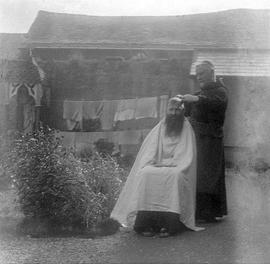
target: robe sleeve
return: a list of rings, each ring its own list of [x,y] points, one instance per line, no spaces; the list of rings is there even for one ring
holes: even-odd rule
[[[195,103],[200,104],[207,105],[211,108],[214,109],[218,108],[222,108],[225,106],[226,106],[228,98],[227,97],[227,92],[225,88],[224,87],[220,87],[214,90],[208,91],[199,95],[198,94],[199,100],[199,101]]]

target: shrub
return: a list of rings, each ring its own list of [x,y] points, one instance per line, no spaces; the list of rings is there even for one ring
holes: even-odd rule
[[[19,201],[22,211],[27,218],[32,219],[40,219],[40,221],[48,221],[51,225],[58,226],[78,226],[83,229],[88,228],[94,225],[99,221],[109,216],[120,191],[125,177],[125,173],[110,156],[102,156],[94,151],[87,161],[82,160],[71,151],[62,147],[60,138],[56,136],[56,131],[44,128],[39,131],[27,135],[19,136],[14,140],[10,142],[7,158],[7,166],[10,173],[14,178],[14,182],[18,193]]]
[[[99,154],[103,156],[112,155],[114,148],[114,144],[103,139],[100,139],[94,143],[96,150]]]
[[[119,157],[118,160],[119,165],[123,168],[130,169],[132,166],[135,160],[135,159],[134,155],[130,154],[125,154],[127,155],[121,156]]]

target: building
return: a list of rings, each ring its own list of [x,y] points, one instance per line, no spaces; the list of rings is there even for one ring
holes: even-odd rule
[[[9,130],[18,130],[25,133],[32,131],[35,127],[37,123],[38,111],[37,109],[39,104],[37,101],[37,92],[41,90],[40,76],[28,53],[28,50],[25,45],[25,34],[10,34],[4,33],[0,35],[0,66],[1,76],[0,80],[1,94],[0,109],[1,117],[0,128],[1,132]]]
[[[203,14],[163,17],[103,17],[63,14],[40,11],[29,30],[26,43],[30,55],[39,72],[43,90],[43,103],[41,117],[42,121],[61,130],[67,130],[63,104],[67,101],[79,101],[124,100],[138,98],[148,98],[188,93],[197,89],[194,80],[194,67],[196,63],[205,59],[210,60],[215,64],[217,77],[222,77],[229,91],[229,104],[225,128],[225,142],[228,152],[227,157],[246,148],[250,148],[269,153],[270,144],[268,136],[270,129],[267,125],[267,115],[270,93],[268,87],[270,72],[270,10],[257,10],[239,9]],[[84,124],[65,134],[73,145],[85,145],[101,130],[92,123],[88,127]],[[139,120],[128,120],[110,130],[116,135],[116,131],[148,130],[159,121],[160,115],[155,118],[143,118]],[[108,133],[103,131],[102,137],[110,137]]]

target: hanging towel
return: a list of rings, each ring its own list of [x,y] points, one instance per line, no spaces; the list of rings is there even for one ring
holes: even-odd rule
[[[41,106],[41,101],[43,94],[43,90],[41,84],[36,84],[34,87],[34,93],[35,91],[34,95],[36,106]]]
[[[167,108],[168,99],[168,95],[164,95],[160,96],[159,112],[159,116],[160,120],[164,118],[166,114]]]
[[[140,98],[137,100],[135,116],[136,119],[146,118],[150,117],[153,118],[157,118],[158,114],[157,113],[157,101],[158,103],[157,97],[150,97],[146,98]]]
[[[71,101],[65,100],[63,104],[63,118],[66,119],[77,121],[81,121],[82,119],[83,107],[83,102],[81,101]]]
[[[11,84],[10,84],[8,88],[9,92],[9,99],[14,96],[17,95],[18,90],[21,85],[22,84],[17,83],[13,83]]]
[[[27,87],[29,95],[31,95],[35,100],[35,105],[37,106],[41,106],[41,99],[43,95],[43,90],[41,84],[37,83],[39,84],[31,85],[33,86],[26,84],[24,85]]]
[[[63,103],[63,117],[66,121],[68,131],[69,130],[73,130],[76,126],[78,129],[82,127],[81,126],[83,113],[83,107],[82,101],[71,101],[65,100]]]
[[[117,109],[117,107],[120,101],[118,100],[114,100],[110,101],[103,101],[103,110],[100,116],[101,126],[102,129],[105,130],[111,130],[113,127],[115,114]]]
[[[83,119],[95,119],[100,118],[101,114],[102,115],[104,104],[102,101],[83,101]]]
[[[127,99],[125,100],[120,100],[114,117],[114,121],[120,121],[134,119],[135,116],[136,104],[137,99]]]

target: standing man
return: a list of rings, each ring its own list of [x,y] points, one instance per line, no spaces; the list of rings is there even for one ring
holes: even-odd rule
[[[188,94],[177,96],[185,102],[186,116],[188,116],[196,135],[197,151],[197,190],[196,221],[216,222],[216,217],[221,217],[227,214],[226,192],[225,183],[225,170],[223,138],[223,127],[228,100],[226,88],[222,84],[215,82],[215,78],[214,67],[212,63],[208,61],[204,61],[196,67],[196,76],[201,90],[193,95]]]

